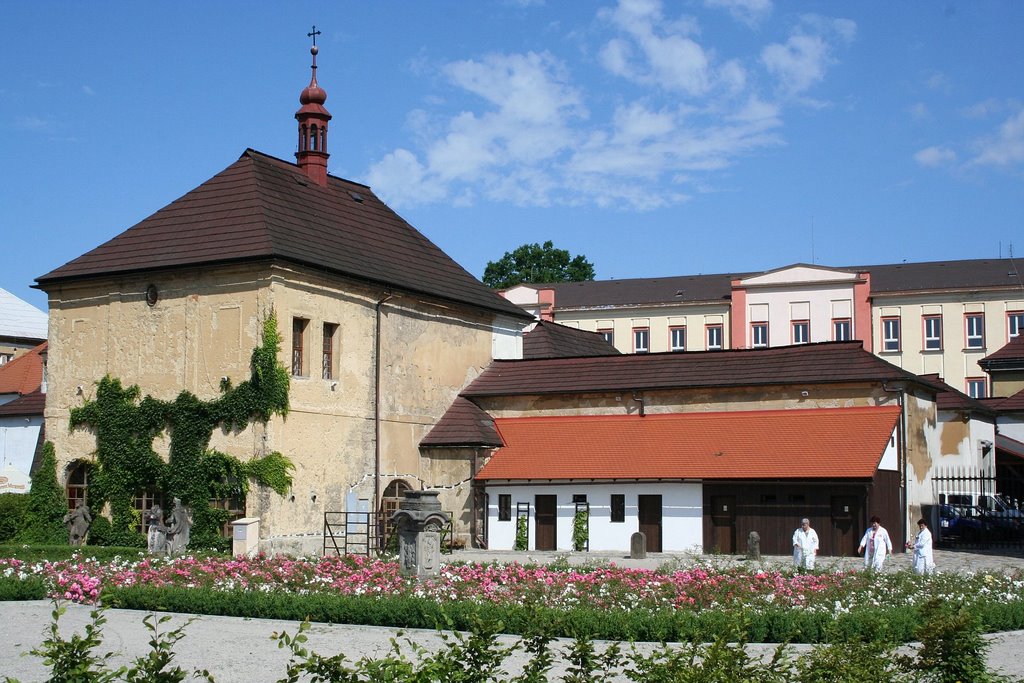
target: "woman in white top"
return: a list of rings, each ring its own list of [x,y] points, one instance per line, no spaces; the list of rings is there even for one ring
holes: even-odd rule
[[[918,520],[919,531],[913,543],[913,569],[916,574],[924,575],[933,573],[935,567],[933,555],[933,541],[931,533],[927,526],[926,522],[923,518]]]
[[[865,533],[858,547],[858,553],[864,552],[865,562],[865,567],[878,571],[882,570],[887,554],[892,552],[893,546],[887,530],[880,525],[880,519],[877,515],[870,519],[871,525]]]
[[[794,563],[797,569],[813,570],[815,566],[815,561],[819,546],[819,540],[815,531],[810,525],[809,518],[803,518],[801,525],[793,534]]]

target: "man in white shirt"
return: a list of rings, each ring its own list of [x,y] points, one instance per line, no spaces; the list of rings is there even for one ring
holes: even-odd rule
[[[796,530],[793,535],[793,543],[794,563],[797,569],[813,570],[815,565],[815,560],[819,545],[819,540],[815,530],[811,528],[809,518],[804,518],[801,523],[801,527]]]

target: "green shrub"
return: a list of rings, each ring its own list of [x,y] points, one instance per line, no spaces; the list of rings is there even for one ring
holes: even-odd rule
[[[0,602],[8,601],[38,600],[47,598],[46,582],[41,578],[33,576],[23,580],[16,577],[0,577]]]
[[[139,557],[140,549],[135,547],[107,546],[90,546],[82,548],[65,545],[50,546],[46,545],[8,544],[0,546],[0,558],[12,558],[31,563],[46,561],[56,561],[67,560],[77,555],[94,558],[101,562],[110,562],[116,557],[127,558]]]
[[[519,516],[516,520],[516,531],[514,545],[514,550],[519,551],[524,551],[528,549],[528,518],[525,516]]]
[[[28,511],[29,496],[25,494],[7,493],[0,495],[0,543],[10,542],[20,534],[25,525],[25,521]]]
[[[57,482],[55,449],[52,443],[48,441],[44,443],[42,460],[33,475],[28,498],[27,509],[17,541],[28,543],[57,544],[67,543],[68,535],[63,519],[68,510],[65,496]]]

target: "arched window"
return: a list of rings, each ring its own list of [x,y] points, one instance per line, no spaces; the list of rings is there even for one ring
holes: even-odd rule
[[[327,129],[325,125],[320,131],[320,151],[326,151],[327,147],[326,140]]]
[[[404,497],[404,493],[412,489],[408,483],[402,480],[394,480],[388,484],[383,493],[380,508],[381,522],[380,527],[382,531],[382,547],[388,547],[388,543],[395,529],[391,519],[393,514],[398,510],[399,504]]]
[[[88,502],[87,492],[92,465],[87,461],[79,460],[70,464],[67,471],[67,477],[66,492],[69,510],[74,510],[78,503],[87,504]]]
[[[310,147],[311,151],[317,151],[318,147],[318,128],[315,124],[311,126]]]
[[[302,152],[307,149],[307,136],[308,134],[307,127],[304,123],[300,128],[299,143],[299,151]]]

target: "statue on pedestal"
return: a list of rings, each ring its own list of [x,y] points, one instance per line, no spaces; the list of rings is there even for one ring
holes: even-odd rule
[[[167,540],[167,553],[172,557],[183,553],[189,542],[192,519],[191,511],[181,503],[180,498],[175,497],[169,525],[166,536]]]
[[[69,534],[69,545],[74,546],[80,546],[84,545],[89,526],[91,525],[92,519],[88,506],[81,500],[78,500],[74,509],[66,514],[63,519],[64,524],[67,526]]]

